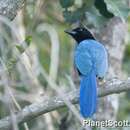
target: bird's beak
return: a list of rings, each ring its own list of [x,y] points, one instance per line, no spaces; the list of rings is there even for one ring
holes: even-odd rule
[[[71,30],[65,30],[64,32],[70,35],[75,35],[77,33],[75,31]]]

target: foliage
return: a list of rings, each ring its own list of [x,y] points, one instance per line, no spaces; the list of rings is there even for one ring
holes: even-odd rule
[[[87,0],[82,0],[82,3],[80,7],[77,7],[76,2],[73,1],[75,0],[59,0],[61,5],[64,10],[63,11],[63,15],[66,21],[67,22],[73,24],[71,23],[80,22],[82,20],[86,20],[84,21],[88,22],[88,16],[90,20],[91,19],[96,19],[93,21],[91,21],[94,26],[95,24],[97,28],[99,25],[99,14],[101,19],[109,19],[113,17],[113,16],[117,16],[124,20],[125,19],[127,18],[130,11],[130,10],[127,4],[127,1],[117,0]],[[95,9],[97,13],[94,15],[85,15],[87,14],[85,13],[90,14],[94,11],[95,13]],[[104,22],[106,21],[102,20],[100,22],[100,24]],[[90,18],[91,17],[93,18]]]
[[[60,0],[60,3],[63,8],[67,8],[73,5],[74,4],[74,0]]]
[[[32,36],[27,36],[21,45],[17,44],[16,47],[21,54],[24,53],[24,52],[26,49],[30,44],[32,40]]]
[[[128,5],[125,5],[127,4],[123,2],[125,1],[119,0],[105,0],[105,2],[109,11],[113,13],[114,15],[119,17],[123,19],[126,19],[127,18],[130,11],[130,9]]]
[[[32,38],[32,36],[27,36],[21,45],[17,44],[15,47],[17,48],[20,53],[21,54],[25,52],[27,47],[31,44]],[[11,72],[14,68],[18,60],[19,56],[15,57],[13,57],[8,60],[7,65],[8,72],[11,73]],[[25,48],[25,46],[26,46],[26,47]]]

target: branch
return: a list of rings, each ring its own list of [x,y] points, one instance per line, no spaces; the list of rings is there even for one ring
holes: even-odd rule
[[[16,114],[16,117],[18,124],[23,123],[37,117],[38,116],[52,111],[65,106],[65,104],[63,100],[59,97],[54,97],[48,100],[44,100],[44,99],[39,102],[34,103],[28,106],[27,106],[20,111]],[[99,97],[103,97],[109,95],[118,93],[125,92],[129,90],[130,90],[130,78],[128,78],[128,79],[124,81],[116,80],[111,81],[107,81],[103,86],[99,87],[98,91],[98,95]],[[79,91],[78,89],[76,90],[71,92],[64,95],[64,97],[72,103],[74,104],[78,103],[79,95]],[[11,118],[9,116],[0,120],[0,129],[9,128],[11,124]]]
[[[22,8],[25,2],[25,0],[0,0],[0,15],[4,16],[10,19],[10,20],[14,19],[14,18],[17,14],[18,10]]]

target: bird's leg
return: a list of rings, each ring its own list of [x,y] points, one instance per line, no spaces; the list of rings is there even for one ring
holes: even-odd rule
[[[105,82],[105,81],[104,77],[98,77],[98,86],[100,86],[104,84]]]

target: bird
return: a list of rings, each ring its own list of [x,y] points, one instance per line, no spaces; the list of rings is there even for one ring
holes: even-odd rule
[[[88,28],[84,27],[77,27],[71,30],[65,30],[65,32],[71,36],[76,42],[77,43],[76,46],[74,54],[74,62],[75,66],[79,73],[80,79],[80,91],[79,100],[80,108],[80,112],[83,118],[92,118],[95,113],[96,113],[97,109],[97,98],[98,100],[97,91],[97,78],[102,79],[104,78],[108,70],[108,54],[106,49],[103,44],[98,41],[90,31]]]

